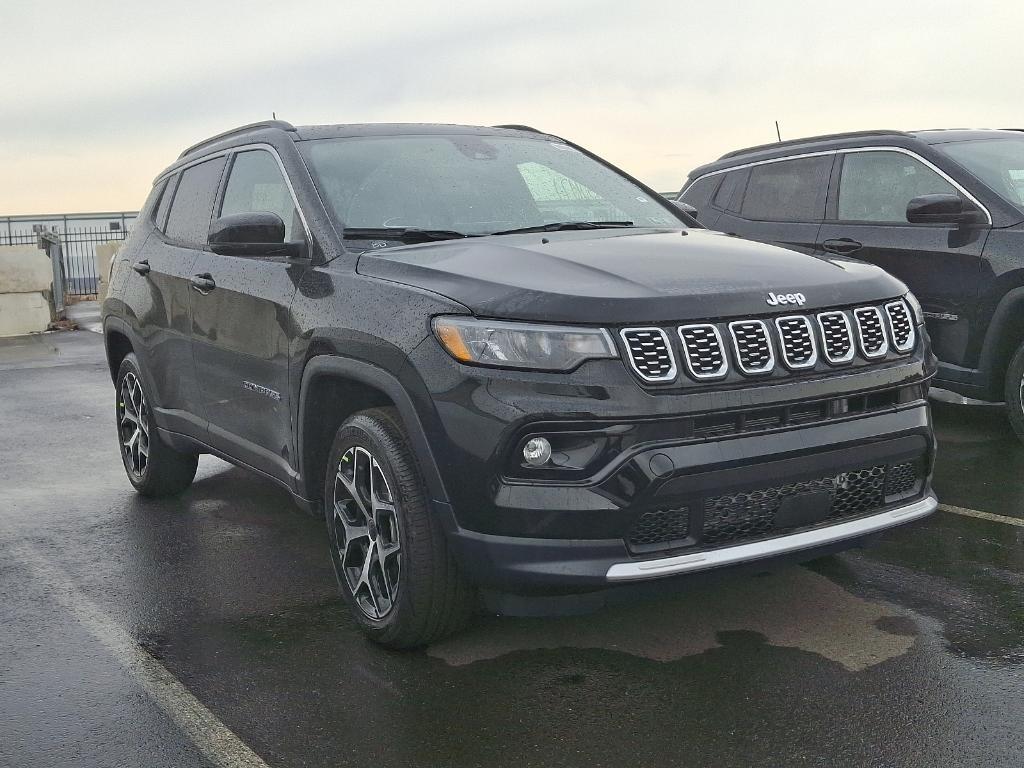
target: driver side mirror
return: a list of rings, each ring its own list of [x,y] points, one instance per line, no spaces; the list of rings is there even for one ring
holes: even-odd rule
[[[305,257],[305,244],[301,242],[285,242],[285,225],[281,217],[273,212],[262,212],[237,213],[220,217],[212,222],[209,233],[208,241],[212,251],[217,254],[246,257],[273,256],[282,256],[294,259]]]
[[[977,208],[963,200],[959,195],[942,193],[922,195],[914,198],[908,203],[906,211],[906,220],[911,223],[924,223],[962,225],[981,223],[985,221],[984,215]]]

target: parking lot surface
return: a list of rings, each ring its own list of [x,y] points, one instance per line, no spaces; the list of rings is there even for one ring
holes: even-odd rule
[[[876,545],[762,576],[727,577],[667,598],[561,619],[480,618],[468,632],[420,652],[396,654],[371,646],[356,630],[337,595],[322,523],[297,509],[276,485],[206,456],[194,486],[177,500],[150,501],[135,496],[123,474],[113,427],[113,393],[97,333],[77,332],[0,342],[0,757],[0,766],[801,766],[1021,766],[1024,743],[1024,453],[996,409],[934,408],[941,450],[935,483],[944,509],[920,524],[891,532]]]

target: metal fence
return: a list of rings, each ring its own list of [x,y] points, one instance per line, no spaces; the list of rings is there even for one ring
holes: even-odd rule
[[[98,244],[126,239],[129,233],[125,229],[111,230],[105,227],[82,227],[67,229],[59,234],[62,244],[65,282],[64,291],[65,295],[86,296],[98,294],[99,276],[96,271],[95,248]],[[0,229],[0,245],[37,245],[38,234],[29,232],[5,232]]]

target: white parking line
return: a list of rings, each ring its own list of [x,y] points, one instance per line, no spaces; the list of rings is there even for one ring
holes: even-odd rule
[[[52,593],[57,602],[80,622],[88,632],[100,642],[158,706],[214,765],[224,768],[269,768],[267,764],[231,731],[163,666],[141,648],[131,635],[73,585],[69,577],[52,561],[33,547],[23,544],[15,547],[14,554]]]
[[[1019,527],[1024,527],[1024,519],[1011,517],[945,504],[940,504],[938,509],[942,511],[969,517],[991,521]]]

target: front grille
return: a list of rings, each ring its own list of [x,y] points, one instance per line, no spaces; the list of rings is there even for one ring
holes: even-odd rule
[[[818,317],[818,322],[823,341],[824,354],[827,361],[833,364],[840,364],[850,362],[854,355],[854,345],[849,321],[845,313],[838,311],[820,313]]]
[[[640,549],[653,545],[685,540],[689,534],[689,507],[680,507],[679,508],[649,511],[639,515],[628,535],[627,540],[631,548]]]
[[[723,347],[722,338],[717,328],[710,324],[680,326],[678,331],[683,350],[683,359],[690,374],[697,379],[708,379],[724,376],[727,372],[728,366]]]
[[[676,360],[690,382],[737,381],[743,376],[773,375],[773,381],[784,373],[797,374],[809,371],[825,372],[826,364],[831,366],[870,363],[910,353],[916,345],[916,330],[913,313],[905,300],[899,299],[880,305],[782,316],[763,319],[753,318],[714,322],[698,322],[677,326],[673,330],[657,327],[637,327],[620,330],[630,368],[646,383],[667,383],[675,381],[678,372]],[[776,353],[782,365],[776,367]]]
[[[621,330],[621,336],[628,350],[630,361],[633,368],[645,381],[652,382],[669,381],[675,379],[676,367],[673,353],[666,332],[659,328],[633,328]]]
[[[746,320],[729,323],[729,328],[733,341],[737,364],[740,370],[746,374],[758,374],[770,372],[774,366],[774,356],[771,342],[765,322],[758,320]]]
[[[915,331],[909,310],[903,300],[887,303],[885,309],[888,319],[894,347],[897,351],[906,352],[912,349],[915,343]]]
[[[647,552],[656,549],[734,545],[746,541],[836,522],[872,513],[920,491],[923,478],[923,464],[921,459],[889,466],[874,465],[834,475],[704,498],[703,517],[697,528],[690,530],[690,511],[694,505],[640,513],[626,538],[631,548]],[[818,493],[828,508],[821,510],[812,523],[784,522],[777,516],[786,498]]]
[[[888,343],[880,311],[875,307],[862,307],[854,310],[854,315],[857,327],[861,353],[868,359],[883,357],[888,351]]]
[[[805,316],[790,316],[776,319],[776,325],[780,339],[781,356],[785,365],[791,369],[799,369],[813,367],[817,360],[817,355],[813,332],[810,322]]]

